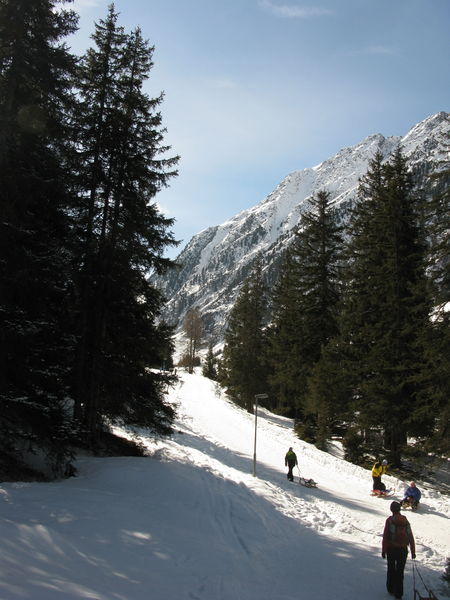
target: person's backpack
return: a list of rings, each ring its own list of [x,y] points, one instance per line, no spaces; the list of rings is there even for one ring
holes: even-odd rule
[[[411,531],[409,523],[407,519],[401,515],[396,515],[395,518],[393,517],[390,518],[390,541],[393,546],[400,547],[407,547],[411,536]]]

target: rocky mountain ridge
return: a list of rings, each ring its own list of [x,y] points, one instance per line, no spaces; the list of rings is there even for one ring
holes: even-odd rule
[[[357,145],[343,149],[317,166],[290,173],[280,183],[264,200],[252,208],[242,211],[226,222],[209,228],[195,235],[177,257],[178,268],[155,280],[167,299],[163,317],[168,322],[180,327],[187,310],[197,306],[200,310],[205,328],[205,336],[214,343],[221,342],[226,325],[227,317],[242,283],[252,270],[257,257],[261,257],[267,282],[274,283],[280,260],[293,235],[302,213],[308,207],[307,199],[320,190],[327,190],[343,221],[350,205],[356,195],[360,177],[366,173],[370,161],[379,150],[386,161],[400,144],[409,166],[414,173],[418,185],[422,185],[427,175],[440,165],[449,163],[450,113],[440,112],[415,125],[405,136],[384,137],[380,134],[370,135]]]

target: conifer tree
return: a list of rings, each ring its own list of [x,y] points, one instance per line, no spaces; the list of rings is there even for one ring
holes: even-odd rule
[[[213,350],[213,346],[210,342],[208,346],[208,351],[206,356],[204,365],[202,371],[203,376],[215,381],[217,380],[217,360]]]
[[[339,278],[339,263],[342,244],[340,227],[337,223],[328,192],[320,191],[309,200],[310,209],[303,214],[294,242],[287,252],[286,259],[282,267],[279,283],[275,290],[273,302],[273,313],[270,340],[271,383],[279,400],[279,409],[284,407],[283,412],[301,418],[305,416],[305,404],[307,389],[307,380],[314,365],[321,357],[322,349],[337,332],[337,304],[339,296],[338,282]]]
[[[273,291],[271,322],[268,331],[268,351],[269,379],[271,394],[271,408],[280,414],[292,417],[296,417],[304,382],[302,368],[303,366],[299,358],[300,350],[301,310],[297,307],[299,303],[297,265],[293,249],[289,248],[286,252],[280,271],[279,280]]]
[[[221,368],[221,384],[227,387],[228,392],[232,399],[241,406],[246,408],[252,414],[255,394],[267,393],[265,354],[265,334],[264,327],[267,305],[267,296],[263,282],[261,265],[259,261],[250,277],[245,281],[230,313],[228,325],[224,339],[225,343]]]
[[[118,15],[111,4],[106,20],[99,21],[92,37],[96,45],[82,58],[79,76],[80,105],[75,123],[80,133],[77,142],[79,165],[80,210],[78,214],[80,259],[78,267],[77,357],[73,378],[77,417],[83,422],[89,437],[93,438],[104,417],[152,427],[161,432],[169,431],[173,412],[163,399],[164,378],[148,370],[149,366],[162,364],[172,330],[165,325],[157,323],[163,300],[161,294],[149,282],[148,274],[154,271],[162,272],[173,263],[162,255],[165,247],[176,243],[169,229],[174,221],[161,215],[153,201],[154,196],[177,173],[174,169],[178,158],[162,158],[169,148],[163,145],[164,134],[158,109],[163,97],[151,98],[142,89],[153,65],[152,58],[154,48],[143,39],[139,28],[127,35],[117,24]]]
[[[444,165],[438,165],[430,179],[431,189],[431,201],[428,207],[429,232],[431,244],[428,267],[432,282],[433,314],[431,321],[431,330],[427,345],[428,373],[428,391],[432,400],[430,408],[436,416],[436,429],[428,445],[434,450],[447,456],[450,449],[450,271],[450,169]]]
[[[400,464],[402,447],[409,433],[425,432],[431,427],[430,419],[423,419],[418,424],[416,410],[420,393],[420,379],[424,363],[424,348],[423,341],[429,321],[430,304],[425,275],[425,252],[424,233],[422,229],[421,200],[412,194],[411,180],[400,148],[388,164],[383,164],[380,153],[375,157],[360,185],[359,198],[351,214],[345,294],[341,322],[342,344],[341,349],[346,361],[347,376],[352,378],[352,396],[360,427],[365,430],[383,428],[384,442],[393,464]]]
[[[71,85],[75,61],[61,40],[76,30],[77,19],[72,11],[58,10],[58,0],[24,0],[15,2],[0,0],[0,7],[0,255],[1,373],[0,377],[1,421],[0,443],[4,452],[19,452],[22,447],[40,447],[48,452],[52,467],[58,473],[67,455],[68,423],[65,407],[67,393],[68,361],[72,355],[71,341],[66,328],[68,312],[67,300],[70,288],[70,230],[68,213],[72,198],[68,186],[66,130],[67,112],[73,101]]]
[[[197,352],[201,343],[203,332],[203,327],[199,307],[194,308],[189,310],[186,314],[183,325],[184,331],[188,339],[187,356],[189,373],[193,373]]]
[[[306,412],[315,415],[315,433],[313,440],[319,448],[327,450],[327,442],[330,438],[334,428],[342,426],[342,422],[347,422],[351,416],[349,402],[351,388],[345,370],[345,361],[342,349],[337,342],[337,338],[333,338],[323,347],[320,359],[313,365],[307,381],[306,404]],[[301,435],[302,428],[298,426],[298,431]]]

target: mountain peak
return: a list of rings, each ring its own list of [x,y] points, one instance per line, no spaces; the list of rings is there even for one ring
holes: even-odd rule
[[[176,259],[182,267],[155,280],[168,299],[164,315],[165,320],[175,325],[181,324],[186,311],[194,307],[199,308],[203,318],[206,334],[215,342],[222,340],[229,311],[243,282],[250,273],[257,257],[262,255],[268,282],[274,282],[282,254],[292,238],[302,213],[308,207],[307,200],[319,190],[327,190],[337,209],[344,214],[349,204],[356,195],[360,177],[366,173],[370,162],[379,151],[386,160],[400,146],[411,168],[417,169],[420,163],[422,176],[443,162],[449,163],[448,136],[450,129],[450,114],[440,111],[414,126],[405,136],[386,137],[379,133],[370,135],[356,145],[344,148],[316,166],[289,173],[266,198],[253,207],[242,211],[224,223],[206,229],[194,236]]]

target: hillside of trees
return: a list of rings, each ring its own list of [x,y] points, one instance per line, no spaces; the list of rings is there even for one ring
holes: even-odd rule
[[[0,350],[1,356],[0,387],[1,412],[0,425],[1,475],[35,453],[50,476],[58,476],[69,470],[73,447],[99,448],[103,433],[114,423],[146,426],[161,434],[170,433],[174,415],[164,396],[169,377],[148,367],[159,366],[172,354],[171,328],[158,320],[164,299],[148,280],[148,272],[162,272],[173,264],[162,255],[167,246],[177,245],[170,230],[173,221],[161,215],[153,198],[176,174],[177,156],[168,158],[159,108],[163,97],[150,98],[143,90],[151,71],[153,48],[138,29],[125,33],[112,4],[105,18],[95,25],[91,48],[80,58],[69,53],[65,40],[76,31],[78,18],[74,11],[61,9],[59,0],[34,2],[0,2],[0,269]]]
[[[276,286],[270,290],[265,287],[260,264],[245,283],[230,314],[222,358],[218,359],[217,378],[234,401],[252,412],[256,394],[267,393],[266,406],[277,413],[294,418],[298,436],[325,449],[333,435],[342,436],[347,459],[363,464],[365,459],[383,454],[393,466],[400,467],[404,458],[418,454],[450,455],[450,172],[447,165],[438,165],[424,188],[418,191],[412,184],[415,174],[408,171],[400,147],[387,164],[377,154],[360,183],[358,196],[345,227],[340,223],[328,192],[319,192],[310,201],[310,209],[303,215],[292,246],[287,249]]]

